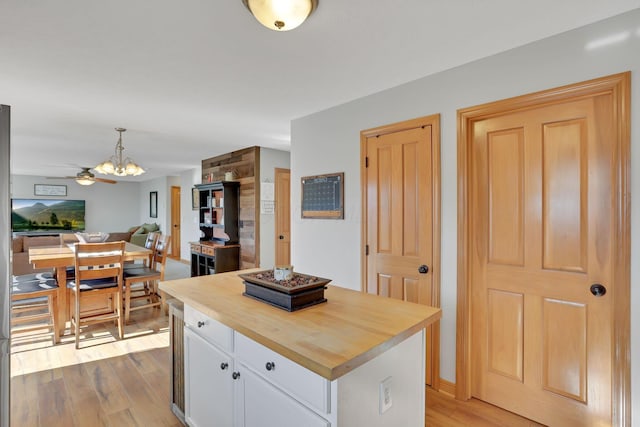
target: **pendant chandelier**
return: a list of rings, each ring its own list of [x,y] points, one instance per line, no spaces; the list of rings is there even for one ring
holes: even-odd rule
[[[126,128],[114,128],[119,134],[119,138],[116,144],[115,150],[115,154],[107,160],[94,168],[98,173],[105,174],[111,174],[117,176],[137,176],[146,173],[144,169],[138,165],[129,157],[123,159],[123,152],[124,148],[122,144],[122,132],[126,132]]]
[[[275,31],[286,31],[291,30],[301,25],[316,8],[318,4],[318,0],[242,0],[244,4],[258,21],[263,25],[268,28]]]

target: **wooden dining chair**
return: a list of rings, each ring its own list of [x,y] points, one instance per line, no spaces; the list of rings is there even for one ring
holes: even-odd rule
[[[60,246],[71,246],[79,241],[75,233],[60,233],[59,238],[60,236]],[[75,277],[75,266],[66,266],[66,276],[68,280]]]
[[[124,299],[125,323],[128,323],[131,311],[152,307],[161,306],[162,300],[159,295],[158,288],[158,282],[164,279],[167,258],[170,250],[170,235],[159,235],[155,247],[153,254],[151,267],[141,266],[137,268],[129,268],[124,270],[124,279],[125,295]],[[142,300],[146,302],[140,304],[132,305],[132,300]]]
[[[67,286],[70,290],[74,305],[74,309],[71,319],[71,328],[75,335],[75,346],[79,349],[80,328],[83,326],[113,320],[117,321],[119,338],[124,338],[124,327],[122,302],[123,294],[123,261],[125,250],[125,241],[117,242],[95,243],[78,243],[74,245],[75,251],[75,278],[67,282]],[[101,295],[109,296],[111,300],[111,310],[104,312],[82,312],[82,300]]]
[[[44,327],[52,329],[54,345],[60,342],[58,323],[58,300],[59,286],[54,277],[50,272],[13,276],[12,281],[11,294],[12,334],[42,329]],[[48,320],[45,324],[37,323],[42,320]],[[19,325],[27,325],[25,326],[15,327]]]
[[[158,239],[162,234],[159,230],[154,232],[149,232],[147,235],[144,246],[145,248],[150,250],[151,252],[148,258],[143,261],[142,266],[151,267],[153,261],[153,257],[155,249]],[[125,264],[125,269],[138,268],[142,265],[139,263],[134,263],[130,262]]]

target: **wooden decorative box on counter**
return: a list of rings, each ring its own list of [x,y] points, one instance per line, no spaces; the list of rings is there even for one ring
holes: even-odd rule
[[[245,291],[242,295],[251,297],[288,311],[295,311],[328,301],[324,298],[324,290],[331,279],[326,279],[299,273],[292,273],[291,279],[280,280],[276,280],[272,270],[266,270],[253,273],[239,274],[239,277],[243,279],[245,286]]]

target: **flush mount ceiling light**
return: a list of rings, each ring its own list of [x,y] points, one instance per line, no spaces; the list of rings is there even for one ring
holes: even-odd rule
[[[122,133],[127,130],[123,128],[114,128],[119,134],[119,138],[116,144],[115,151],[115,155],[111,157],[107,160],[94,168],[98,172],[102,174],[110,174],[118,176],[135,176],[143,174],[145,170],[128,157],[123,159],[123,152],[124,148],[122,144]]]
[[[302,24],[313,11],[317,8],[318,0],[242,0],[243,3],[261,24],[270,29],[277,31],[287,31],[295,28]]]

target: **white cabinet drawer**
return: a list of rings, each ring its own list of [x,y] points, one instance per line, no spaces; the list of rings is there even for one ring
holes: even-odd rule
[[[236,358],[242,361],[247,366],[270,382],[300,401],[323,414],[329,413],[329,406],[330,382],[319,375],[288,359],[235,331],[234,341]]]
[[[229,352],[233,352],[233,329],[232,329],[209,317],[188,305],[184,305],[184,321],[186,326],[206,340],[224,350]]]
[[[275,387],[248,369],[244,369],[241,363],[239,367],[242,382],[244,403],[243,411],[238,417],[239,424],[245,427],[263,427],[267,426],[288,427],[330,427],[330,423],[325,419]]]

